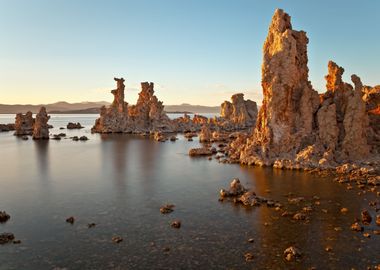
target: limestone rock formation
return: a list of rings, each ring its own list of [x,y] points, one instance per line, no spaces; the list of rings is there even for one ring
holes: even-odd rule
[[[140,84],[142,89],[139,95],[136,105],[130,106],[130,112],[129,114],[134,124],[134,128],[140,131],[144,131],[159,130],[165,132],[169,132],[173,131],[173,125],[171,121],[164,111],[164,107],[162,101],[158,101],[157,97],[154,94],[154,84],[152,83],[144,82]]]
[[[220,115],[222,119],[227,122],[221,124],[225,126],[228,125],[232,125],[232,127],[237,128],[242,128],[251,127],[255,125],[256,120],[258,112],[257,111],[257,106],[256,102],[249,100],[244,100],[244,94],[239,93],[232,96],[231,99],[232,102],[226,101],[221,104],[221,110]]]
[[[101,109],[100,116],[96,121],[94,126],[92,129],[93,132],[106,133],[116,133],[127,132],[131,131],[129,118],[128,115],[128,104],[124,100],[124,91],[125,87],[123,78],[114,78],[117,84],[117,88],[111,91],[114,96],[113,102],[108,109],[104,105]]]
[[[367,157],[369,153],[369,147],[367,143],[367,139],[366,134],[368,127],[368,116],[366,110],[366,106],[362,98],[362,90],[363,86],[359,77],[355,75],[352,75],[351,78],[355,86],[355,90],[349,97],[347,104],[346,111],[343,122],[345,132],[345,136],[342,145],[342,151],[347,155],[349,160],[352,161],[363,159]]]
[[[266,165],[278,168],[301,169],[311,169],[315,168],[330,169],[337,169],[343,164],[357,164],[355,168],[364,168],[361,175],[371,171],[370,178],[379,173],[380,120],[374,120],[371,116],[371,108],[376,116],[380,97],[377,90],[367,86],[363,86],[359,77],[355,75],[351,77],[354,87],[342,80],[344,69],[332,61],[328,62],[328,74],[325,78],[327,91],[319,96],[313,89],[308,79],[307,54],[306,46],[308,42],[305,32],[292,30],[289,16],[281,10],[276,10],[272,20],[267,38],[264,44],[264,56],[262,68],[262,85],[264,97],[255,128],[251,136],[247,138],[241,136],[229,144],[227,151],[231,162],[239,161],[246,164]],[[232,107],[226,104],[225,111],[230,112]],[[367,167],[369,159],[372,165]]]
[[[154,94],[154,84],[146,82],[141,83],[142,90],[141,91],[136,105],[129,106],[124,100],[124,93],[125,87],[123,78],[113,78],[117,83],[117,89],[110,91],[114,96],[114,100],[109,108],[103,107],[101,109],[100,117],[96,121],[91,131],[101,133],[115,133],[113,132],[126,133],[155,132],[155,131],[168,132],[174,131],[173,124],[164,111],[164,107],[161,101],[158,101],[157,97]]]
[[[278,8],[272,19],[268,35],[263,47],[262,83],[264,98],[259,113],[254,134],[248,141],[247,145],[242,154],[242,162],[251,164],[258,163],[271,165],[277,157],[285,153],[290,157],[315,140],[313,133],[313,117],[319,106],[319,95],[312,87],[308,79],[307,54],[307,47],[308,39],[305,32],[292,30],[290,16]]]
[[[35,121],[33,128],[33,139],[49,139],[49,128],[48,121],[50,118],[51,117],[47,115],[46,109],[45,107],[41,107],[39,112],[37,113]]]
[[[14,135],[18,136],[31,135],[32,135],[33,132],[34,120],[32,112],[29,111],[25,114],[19,113],[16,115],[15,124],[15,131]]]
[[[201,131],[199,135],[199,141],[202,142],[210,142],[212,138],[212,134],[208,126],[207,125],[203,125]]]

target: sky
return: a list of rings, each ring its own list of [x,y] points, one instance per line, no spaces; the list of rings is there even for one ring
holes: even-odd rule
[[[380,1],[374,0],[328,0],[290,0],[286,1],[270,0],[113,0],[0,0],[0,104],[38,104],[62,101],[74,102],[91,101],[113,101],[110,91],[116,87],[112,77],[124,77],[126,81],[126,101],[135,104],[141,82],[146,81],[154,82],[157,97],[168,105],[186,103],[204,105],[218,105],[235,93],[242,92],[246,97],[261,103],[262,95],[261,80],[262,48],[274,10],[280,7],[292,16],[293,29],[306,31],[309,38],[309,78],[314,88],[320,92],[326,91],[324,77],[327,71],[327,64],[330,58],[345,68],[344,80],[348,82],[351,74],[358,74],[366,85],[380,85]]]

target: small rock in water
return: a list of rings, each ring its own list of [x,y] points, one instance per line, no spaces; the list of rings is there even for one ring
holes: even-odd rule
[[[286,249],[285,250],[283,254],[285,260],[288,261],[292,261],[298,259],[302,256],[302,254],[300,250],[294,246],[291,246]]]
[[[372,220],[372,217],[371,216],[367,210],[363,210],[361,213],[361,215],[362,223],[366,225],[370,224]]]
[[[173,135],[173,136],[170,137],[170,141],[176,141],[177,139],[177,137]]]
[[[1,233],[0,236],[0,245],[5,244],[12,242],[15,238],[14,234],[10,233]]]
[[[249,262],[253,260],[254,259],[254,255],[250,252],[248,252],[244,254],[245,260],[247,262]]]
[[[8,214],[4,211],[0,211],[0,223],[4,223],[8,221],[10,219],[10,215]]]
[[[349,211],[348,210],[347,208],[343,208],[339,211],[343,214],[345,214]]]
[[[86,226],[88,226],[88,228],[92,228],[96,226],[96,224],[94,223],[90,223]]]
[[[181,226],[181,221],[177,220],[176,220],[171,223],[171,227],[179,229]]]
[[[79,141],[79,137],[77,136],[75,136],[71,138],[73,139],[71,140],[75,141]]]
[[[165,252],[169,252],[170,250],[170,248],[168,247],[164,247],[163,250]]]
[[[29,139],[28,136],[22,136],[21,139],[24,140],[28,140]]]
[[[248,241],[250,243],[254,243],[254,239],[253,238],[249,238]]]
[[[75,218],[72,216],[66,219],[67,224],[68,223],[73,224],[75,222]]]
[[[112,242],[117,243],[117,244],[123,241],[123,238],[119,236],[116,236],[112,237]]]
[[[357,222],[355,222],[355,223],[351,225],[351,230],[355,231],[360,232],[364,230],[362,226]]]
[[[21,240],[15,240],[14,239],[13,244],[21,244]]]
[[[330,252],[333,250],[331,246],[327,246],[325,249],[325,251]]]
[[[364,233],[363,236],[367,238],[370,238],[371,235],[368,233]]]
[[[85,141],[89,140],[86,136],[82,136],[78,139],[81,141]]]
[[[165,205],[160,208],[160,212],[163,214],[167,214],[170,213],[174,211],[173,209],[175,206],[171,204],[166,204],[168,205]]]
[[[302,213],[296,213],[293,217],[293,219],[298,220],[305,220],[306,219],[306,215]]]

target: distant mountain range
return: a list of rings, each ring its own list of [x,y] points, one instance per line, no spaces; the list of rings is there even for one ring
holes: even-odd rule
[[[78,103],[58,102],[50,104],[44,104],[34,105],[26,104],[24,105],[20,104],[10,105],[4,104],[0,104],[0,114],[14,114],[22,112],[23,113],[30,111],[36,114],[41,106],[45,106],[48,112],[48,113],[63,114],[97,114],[100,112],[100,108],[104,105],[108,106],[111,103],[102,101],[100,102],[82,102]],[[169,105],[165,106],[165,112],[181,112],[204,113],[220,113],[220,106],[206,106],[183,104],[179,105]]]

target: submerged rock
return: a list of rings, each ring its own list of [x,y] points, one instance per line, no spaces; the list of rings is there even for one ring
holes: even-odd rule
[[[14,234],[12,233],[1,233],[0,236],[0,245],[6,244],[12,242],[15,238]]]
[[[176,206],[171,204],[167,204],[165,205],[160,208],[160,212],[163,214],[168,214],[174,211],[174,209],[172,209]]]
[[[209,156],[213,154],[213,151],[212,153],[211,149],[204,147],[200,148],[194,148],[190,149],[188,154],[190,155],[188,156]]]
[[[66,221],[67,223],[74,224],[75,220],[76,219],[72,216],[66,219]]]
[[[181,226],[181,221],[177,220],[176,220],[172,222],[171,223],[171,227],[179,229]]]
[[[112,242],[117,243],[117,244],[122,242],[123,240],[123,238],[119,236],[115,236],[113,237],[112,238]]]
[[[0,211],[0,223],[4,223],[8,221],[10,219],[10,215],[8,214],[4,211]]]
[[[291,246],[284,250],[283,255],[285,260],[288,261],[293,261],[298,259],[301,258],[302,254],[300,250],[296,247],[295,246]]]
[[[351,230],[359,232],[363,231],[365,229],[357,222],[355,222],[355,223],[351,225]]]
[[[371,223],[372,219],[372,218],[368,211],[367,210],[363,210],[361,213],[361,219],[363,224],[367,225]]]
[[[75,123],[69,122],[67,125],[67,129],[80,129],[84,128],[79,122]]]

